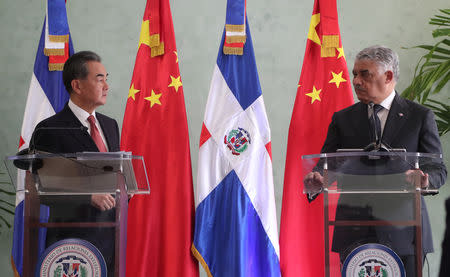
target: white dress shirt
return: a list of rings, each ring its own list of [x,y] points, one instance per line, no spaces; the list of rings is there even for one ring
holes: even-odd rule
[[[68,105],[71,110],[77,118],[82,124],[84,126],[88,128],[88,131],[90,135],[91,130],[90,125],[87,119],[91,114],[90,114],[80,107],[73,103],[71,99],[69,99]],[[109,152],[108,146],[106,142],[106,140],[100,125],[96,117],[95,111],[94,110],[92,114],[94,117],[96,126],[107,149]]]
[[[383,108],[377,114],[380,120],[381,128],[381,134],[383,134],[384,129],[389,112],[390,109],[395,96],[395,90],[393,90],[388,97],[385,98],[380,104]],[[370,119],[372,111],[369,108],[368,112],[368,116]]]

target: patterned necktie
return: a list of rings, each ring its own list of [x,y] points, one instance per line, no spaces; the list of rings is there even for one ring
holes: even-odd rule
[[[90,134],[92,138],[97,146],[100,152],[107,152],[107,150],[99,131],[95,123],[95,119],[93,115],[91,115],[88,117],[88,121],[90,125]]]
[[[381,124],[380,120],[378,116],[378,112],[382,110],[383,108],[384,107],[378,104],[374,104],[376,105],[373,105],[373,113],[371,117],[370,118],[370,122],[373,128],[372,129],[373,131],[374,129],[376,133],[375,140],[378,144],[381,139]]]

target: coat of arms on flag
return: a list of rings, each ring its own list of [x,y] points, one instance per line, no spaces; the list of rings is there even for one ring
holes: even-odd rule
[[[244,152],[251,143],[251,141],[250,134],[244,129],[239,127],[236,129],[234,129],[229,132],[224,138],[224,142],[230,150],[231,151],[233,155],[240,155],[240,153]]]
[[[226,24],[212,79],[200,138],[196,202],[195,234],[192,251],[209,276],[280,276],[278,236],[272,170],[270,131],[259,81],[248,22],[246,15],[244,0],[229,0],[227,4]]]

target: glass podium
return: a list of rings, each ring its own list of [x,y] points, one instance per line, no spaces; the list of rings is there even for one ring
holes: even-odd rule
[[[6,157],[5,162],[8,172],[15,187],[18,198],[23,200],[23,276],[52,276],[57,273],[74,274],[78,272],[87,276],[125,276],[127,217],[128,201],[133,194],[150,194],[150,189],[145,164],[142,156],[135,156],[128,152],[84,152],[71,154],[61,154],[39,153]],[[92,195],[107,195],[114,197],[115,207],[105,211],[92,207],[91,200]]]
[[[302,156],[302,173],[304,184],[303,192],[311,200],[323,194],[324,252],[325,276],[406,276],[403,258],[412,255],[416,276],[422,276],[423,259],[431,240],[431,233],[428,216],[422,195],[437,194],[437,189],[433,189],[434,175],[442,170],[442,155],[421,153],[345,151]],[[421,172],[429,173],[427,179]],[[425,188],[428,180],[429,187]]]

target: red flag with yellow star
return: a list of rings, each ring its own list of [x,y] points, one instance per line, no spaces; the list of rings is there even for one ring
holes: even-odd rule
[[[169,0],[148,0],[144,14],[135,66],[129,91],[122,129],[121,149],[144,157],[151,188],[151,195],[136,195],[130,200],[128,218],[127,253],[126,276],[198,276],[198,264],[190,251],[193,236],[194,204],[188,129],[182,82],[180,77],[177,53]]]
[[[285,171],[280,234],[280,261],[283,277],[298,276],[324,276],[324,234],[323,211],[323,197],[319,196],[310,204],[303,193],[302,170],[302,155],[319,153],[326,137],[328,126],[335,111],[345,108],[353,103],[351,84],[348,72],[339,30],[336,0],[315,0],[301,74],[289,130],[287,153]],[[337,257],[332,257],[335,263]]]

